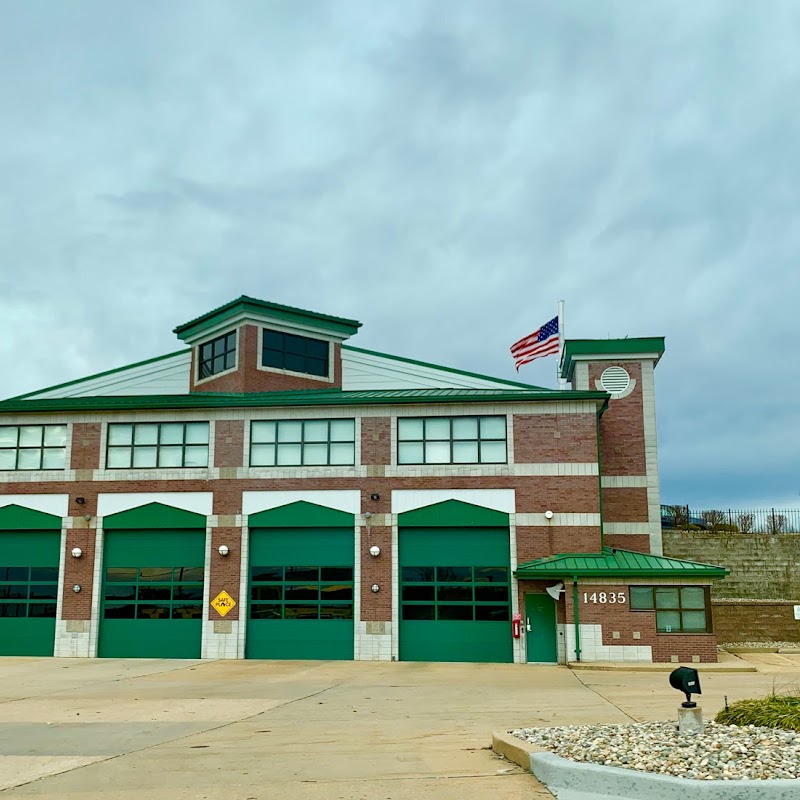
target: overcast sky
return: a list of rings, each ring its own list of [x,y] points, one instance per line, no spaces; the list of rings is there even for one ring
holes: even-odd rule
[[[567,336],[583,338],[664,335],[668,349],[656,372],[663,501],[708,506],[800,505],[800,101],[800,3],[742,0],[687,2],[509,0],[216,2],[0,0],[0,396],[6,397],[176,350],[172,327],[242,294],[358,319],[365,325],[352,344],[502,377],[516,378],[508,346],[554,316],[559,298],[566,301]],[[522,368],[519,379],[554,387],[555,356]]]

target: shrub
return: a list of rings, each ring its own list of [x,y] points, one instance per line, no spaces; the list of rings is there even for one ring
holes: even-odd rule
[[[719,712],[715,718],[716,723],[742,726],[751,725],[795,731],[800,731],[800,697],[795,696],[772,695],[765,698],[737,701]]]

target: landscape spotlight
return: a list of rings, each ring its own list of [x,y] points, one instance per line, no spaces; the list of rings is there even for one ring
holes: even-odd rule
[[[669,677],[670,686],[684,693],[686,697],[686,701],[682,705],[683,708],[696,708],[697,704],[691,701],[691,694],[702,694],[697,670],[686,667],[679,667],[672,672]]]

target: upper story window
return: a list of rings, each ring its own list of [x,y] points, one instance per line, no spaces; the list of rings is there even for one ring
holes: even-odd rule
[[[329,377],[329,342],[287,333],[264,329],[262,335],[262,366],[322,377]]]
[[[630,610],[655,611],[657,631],[661,633],[702,633],[710,631],[710,618],[708,613],[709,601],[709,592],[705,586],[630,586]]]
[[[52,469],[63,470],[66,466],[67,425],[20,425],[18,426],[0,426],[0,470],[47,470]]]
[[[204,379],[235,367],[236,363],[237,332],[233,331],[203,344],[199,346],[198,373],[198,379]]]
[[[301,420],[252,422],[251,433],[250,466],[321,466],[334,465],[349,466],[355,464],[355,421],[351,419],[334,419],[330,420]]]
[[[108,469],[208,467],[209,424],[205,422],[185,423],[156,423],[108,424],[107,465]]]
[[[506,463],[506,418],[502,416],[471,417],[398,418],[398,465]]]

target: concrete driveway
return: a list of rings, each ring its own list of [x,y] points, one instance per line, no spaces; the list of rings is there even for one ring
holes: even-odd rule
[[[0,659],[0,797],[58,800],[263,800],[382,799],[502,797],[506,800],[550,796],[533,778],[489,751],[491,731],[519,726],[672,718],[680,697],[668,687],[665,673],[571,671],[564,667],[498,665],[337,662],[185,661]],[[704,675],[702,702],[709,716],[721,706],[726,693],[731,700],[770,692],[777,675],[760,673]],[[782,681],[797,679],[797,670],[780,675]]]

